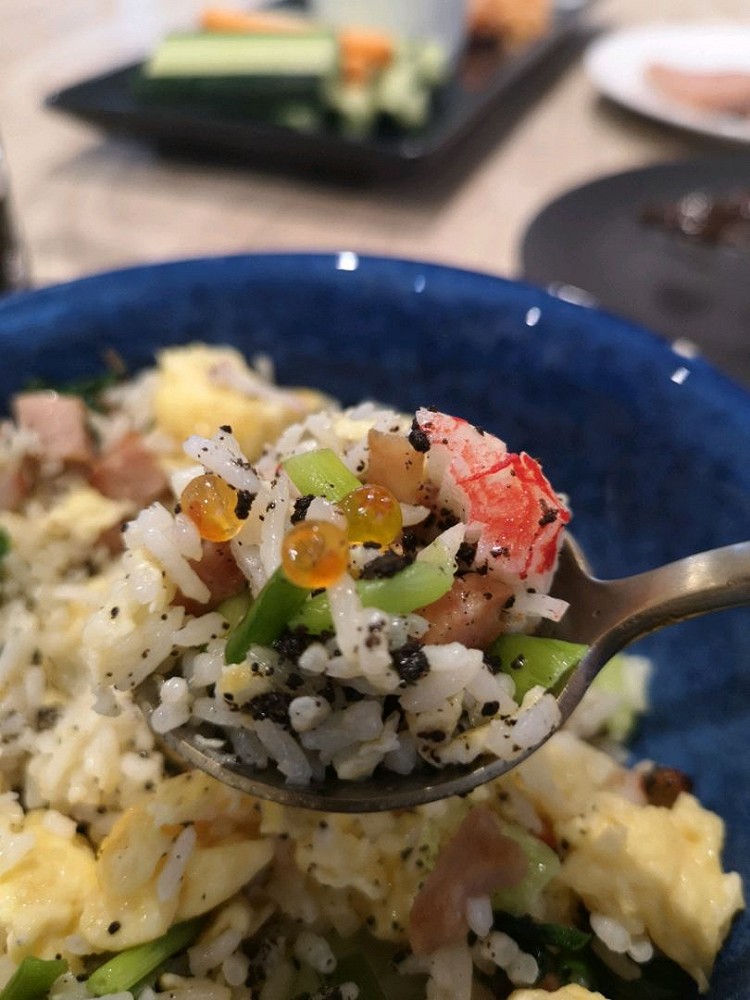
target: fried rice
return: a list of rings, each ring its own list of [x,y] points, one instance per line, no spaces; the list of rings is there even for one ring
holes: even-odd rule
[[[628,769],[613,752],[644,703],[648,665],[635,656],[613,663],[566,728],[511,773],[463,797],[395,813],[344,816],[295,810],[245,796],[197,772],[177,773],[163,759],[156,735],[192,725],[216,754],[280,769],[290,783],[303,785],[332,770],[341,781],[355,781],[383,767],[400,774],[488,754],[513,756],[557,727],[555,697],[537,683],[520,695],[517,672],[488,653],[497,633],[525,633],[565,608],[546,597],[568,509],[534,467],[498,448],[492,435],[428,409],[407,415],[368,402],[345,411],[317,393],[275,387],[266,360],[250,367],[235,351],[196,345],[164,352],[154,369],[83,398],[43,389],[20,396],[0,431],[0,539],[3,543],[0,648],[0,982],[11,979],[30,955],[50,963],[50,996],[240,1000],[309,997],[533,997],[535,988],[574,997],[582,985],[617,1000],[632,979],[668,971],[676,997],[707,988],[712,965],[743,898],[740,877],[720,867],[723,824],[698,804],[685,777],[648,763]],[[399,530],[387,544],[349,544],[345,566],[330,585],[303,588],[305,605],[284,619],[272,641],[237,644],[243,625],[279,573],[290,528],[315,523],[346,531],[338,501],[300,491],[283,463],[327,449],[352,477],[366,480],[385,439],[387,447],[409,443],[421,474],[385,482],[398,502]],[[206,476],[223,480],[236,495],[234,535],[219,543],[206,538],[182,502],[189,483]],[[506,487],[510,474],[526,483],[534,529],[518,548],[501,539],[473,484]],[[373,607],[362,579],[390,586],[411,565],[444,589],[433,601]],[[134,983],[109,969],[116,956],[133,958],[149,942],[163,943],[160,960]],[[156,678],[160,700],[149,729],[131,694],[148,677]]]

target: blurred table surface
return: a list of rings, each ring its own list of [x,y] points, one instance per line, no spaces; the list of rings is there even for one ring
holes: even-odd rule
[[[598,98],[577,60],[565,69],[507,130],[477,158],[458,164],[449,178],[424,178],[420,183],[350,184],[253,169],[165,158],[135,141],[109,138],[89,126],[44,108],[44,96],[59,88],[143,57],[168,30],[192,26],[203,0],[74,0],[57,4],[44,0],[2,0],[0,7],[0,130],[10,165],[15,203],[29,250],[34,282],[46,284],[133,263],[217,253],[274,250],[350,250],[432,260],[514,277],[518,273],[519,242],[528,223],[545,203],[566,189],[603,174],[717,148],[716,144],[643,120]],[[667,21],[711,21],[747,18],[747,0],[600,0],[590,10],[591,23],[611,27]]]

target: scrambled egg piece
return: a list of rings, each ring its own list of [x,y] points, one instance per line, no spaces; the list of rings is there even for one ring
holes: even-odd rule
[[[601,994],[592,992],[577,984],[570,984],[554,992],[532,989],[525,989],[514,991],[508,1000],[556,1000],[603,1000],[607,999]]]
[[[556,833],[570,844],[570,852],[563,863],[560,878],[581,896],[588,910],[619,920],[633,936],[647,932],[653,942],[694,977],[701,989],[706,989],[713,962],[735,913],[743,907],[742,885],[738,873],[723,874],[720,859],[725,826],[719,817],[705,810],[692,795],[682,793],[672,808],[636,804],[616,794],[601,791],[593,800],[590,812],[558,825]]]
[[[191,772],[166,780],[153,795],[126,811],[102,845],[96,865],[96,890],[87,897],[78,931],[94,950],[119,950],[161,936],[173,924],[207,912],[237,893],[271,861],[274,849],[272,841],[259,839],[259,815],[255,801],[198,772]]]
[[[49,958],[59,953],[117,951],[162,936],[173,924],[209,912],[236,895],[273,859],[274,842],[259,837],[259,813],[254,800],[196,772],[165,780],[157,790],[124,813],[95,856],[92,847],[75,833],[75,823],[58,813],[39,809],[26,814],[6,797],[0,822],[0,931],[6,932],[6,951],[15,963],[27,955]],[[267,907],[242,917],[251,932],[270,914]]]
[[[281,389],[266,381],[247,365],[242,355],[232,348],[196,344],[163,351],[159,356],[153,404],[157,426],[180,443],[192,434],[210,437],[216,432],[218,423],[230,426],[248,460],[255,460],[266,442],[275,440],[287,425],[303,418],[323,405],[325,399],[320,393],[306,389]]]
[[[563,730],[506,779],[528,797],[550,823],[558,841],[568,843],[568,852],[556,882],[578,895],[590,911],[618,921],[635,939],[647,934],[652,942],[693,976],[702,989],[706,988],[713,962],[736,912],[744,906],[741,878],[737,873],[724,873],[720,862],[725,828],[720,818],[702,807],[694,797],[683,793],[671,809],[644,804],[638,774],[622,767],[608,755]]]
[[[74,932],[85,899],[95,890],[96,882],[94,854],[90,846],[74,833],[74,825],[60,815],[54,814],[63,826],[59,831],[49,819],[50,814],[41,810],[28,813],[20,823],[4,824],[0,834],[0,860],[3,866],[0,876],[0,925],[7,933],[7,950],[11,959],[18,963],[27,955],[51,959],[59,952],[66,937]],[[8,858],[16,849],[18,860]],[[67,824],[71,825],[70,836],[64,831]]]

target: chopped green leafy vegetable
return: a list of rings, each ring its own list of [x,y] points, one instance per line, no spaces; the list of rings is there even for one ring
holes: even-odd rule
[[[489,653],[498,659],[501,670],[511,676],[515,684],[515,698],[520,702],[527,692],[535,686],[540,685],[553,693],[560,688],[588,649],[586,645],[521,634],[502,634],[490,647]]]
[[[116,955],[97,969],[88,979],[86,984],[89,991],[93,996],[103,996],[110,993],[119,993],[129,990],[156,970],[169,958],[190,945],[196,938],[202,925],[201,919],[195,919],[175,925],[160,938],[128,949]],[[0,1000],[7,1000],[1,996]]]
[[[331,449],[319,449],[314,451],[292,456],[282,463],[285,470],[294,484],[302,495],[322,496],[333,502],[341,500],[349,493],[361,486],[360,481]]]
[[[27,955],[22,961],[14,974],[0,993],[0,1000],[43,1000],[58,977],[64,974],[68,969],[68,962],[62,959],[46,960]]]
[[[523,951],[533,955],[539,965],[540,979],[549,976],[562,986],[574,983],[603,994],[611,1000],[692,1000],[697,997],[697,988],[693,978],[670,959],[657,957],[639,966],[640,974],[638,978],[625,980],[610,968],[594,951],[592,934],[579,928],[549,923],[538,923],[528,916],[518,916],[495,910],[493,928],[511,936]]]
[[[89,409],[101,410],[101,402],[100,398],[103,391],[121,381],[123,373],[113,368],[101,374],[60,384],[53,383],[42,379],[31,380],[27,385],[25,391],[31,391],[52,390],[63,395],[80,397]]]

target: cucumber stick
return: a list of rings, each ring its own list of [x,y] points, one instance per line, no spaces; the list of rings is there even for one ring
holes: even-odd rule
[[[300,35],[194,33],[170,35],[158,47],[145,69],[145,75],[150,78],[197,78],[214,77],[277,78],[294,77],[322,79],[337,74],[339,63],[339,45],[333,33],[318,31]]]

